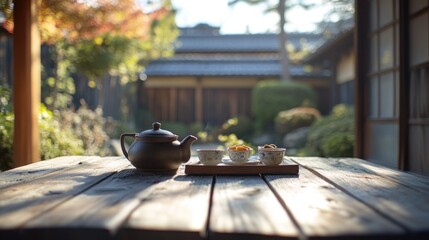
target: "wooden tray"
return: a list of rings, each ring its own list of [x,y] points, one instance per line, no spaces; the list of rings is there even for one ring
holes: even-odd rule
[[[222,163],[215,166],[204,165],[196,161],[185,164],[185,174],[192,175],[243,175],[266,174],[274,174],[291,175],[295,175],[299,173],[299,169],[298,164],[286,159],[284,159],[283,163],[279,165],[275,166],[269,166],[259,163],[252,165],[229,165]]]

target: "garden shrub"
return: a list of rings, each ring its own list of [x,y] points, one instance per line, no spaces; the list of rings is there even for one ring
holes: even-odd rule
[[[188,130],[187,126],[183,123],[177,122],[161,122],[161,128],[165,130],[169,131],[176,135],[178,135],[178,140],[182,140],[184,138],[188,135]],[[150,127],[152,130],[152,125]]]
[[[310,105],[314,105],[315,94],[309,86],[304,84],[288,81],[290,82],[285,82],[270,80],[272,81],[263,81],[258,83],[254,89],[252,95],[252,108],[255,120],[255,130],[258,132],[271,127],[273,130],[274,120],[279,112],[303,105],[303,103],[307,103]]]
[[[222,126],[220,132],[221,135],[225,135],[234,134],[239,138],[245,139],[249,139],[252,137],[253,129],[253,125],[251,120],[247,117],[243,116],[238,116],[240,117],[236,117],[228,119]]]
[[[110,139],[104,131],[105,125],[105,120],[102,116],[100,111],[93,111],[84,106],[80,108],[77,112],[70,110],[62,110],[53,112],[49,110],[42,104],[40,110],[39,116],[41,159],[44,160],[66,155],[99,155],[101,156],[112,155],[109,147]],[[13,133],[14,119],[10,99],[10,88],[0,86],[0,170],[6,170],[12,168],[13,140]]]
[[[306,127],[311,125],[320,117],[320,113],[317,109],[308,107],[298,107],[288,110],[279,112],[275,119],[276,127],[277,132],[281,134],[286,134],[294,130],[302,127]]]
[[[82,153],[85,155],[90,155],[107,156],[112,154],[110,147],[110,138],[105,130],[106,126],[106,119],[102,115],[102,110],[98,108],[94,110],[89,109],[85,103],[82,103],[81,107],[76,111],[71,110],[69,109],[55,112],[55,117],[60,120],[63,129],[72,129],[74,133],[77,137],[83,141],[84,152]]]
[[[75,134],[75,130],[68,126],[63,124],[63,123],[54,117],[53,113],[49,110],[42,104],[40,110],[39,120],[40,136],[40,144],[41,158],[42,160],[54,158],[59,156],[72,155],[80,155],[84,153],[84,145],[82,140]]]
[[[12,164],[12,157],[13,135],[13,115],[11,112],[11,106],[10,99],[11,93],[9,89],[0,85],[0,170],[10,169]]]
[[[314,155],[325,157],[349,157],[353,156],[354,142],[354,113],[352,108],[342,104],[341,104],[334,107],[330,115],[327,116],[318,120],[310,127],[306,147],[301,151],[301,155],[307,156]]]
[[[197,136],[198,133],[202,131],[204,131],[204,127],[202,123],[200,122],[194,122],[189,125],[189,133],[193,135]]]

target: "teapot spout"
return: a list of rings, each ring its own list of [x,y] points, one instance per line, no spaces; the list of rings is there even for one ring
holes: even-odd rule
[[[198,139],[198,138],[192,135],[190,135],[186,137],[181,141],[180,145],[182,156],[182,161],[183,163],[187,162],[190,158],[191,154],[191,147],[192,143]]]

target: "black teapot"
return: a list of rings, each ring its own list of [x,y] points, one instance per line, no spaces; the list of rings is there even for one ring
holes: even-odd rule
[[[180,142],[177,140],[178,136],[166,130],[161,129],[161,123],[155,122],[153,124],[153,128],[139,133],[123,133],[120,138],[122,151],[126,158],[130,161],[132,165],[139,169],[142,169],[146,171],[164,171],[177,170],[180,165],[188,161],[191,155],[191,144],[198,139],[194,136],[190,135],[186,137]],[[127,152],[124,143],[125,137],[133,137],[135,140],[130,146]]]

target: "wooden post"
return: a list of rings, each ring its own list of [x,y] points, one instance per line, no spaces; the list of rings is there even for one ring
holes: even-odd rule
[[[14,18],[13,57],[14,55],[13,66],[14,79],[13,86],[13,99],[15,119],[14,124],[14,129],[13,146],[14,150],[13,157],[15,167],[25,165],[40,160],[40,146],[39,125],[38,121],[41,93],[40,38],[37,22],[37,1],[17,0],[14,3]]]
[[[201,78],[197,78],[195,90],[195,122],[202,122],[203,118],[203,97],[202,80]],[[207,110],[210,111],[211,111],[211,109]]]

